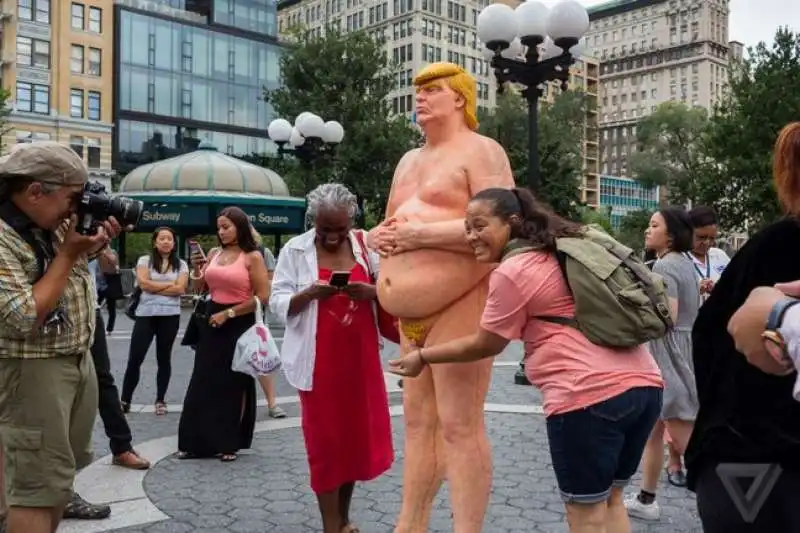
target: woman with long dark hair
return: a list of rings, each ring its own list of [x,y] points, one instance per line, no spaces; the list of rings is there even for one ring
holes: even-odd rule
[[[500,264],[491,274],[489,292],[479,331],[475,334],[442,344],[422,347],[390,363],[390,371],[403,376],[417,376],[426,364],[466,362],[494,356],[502,351],[512,339],[524,340],[526,373],[530,381],[542,390],[552,464],[566,508],[570,531],[631,531],[623,500],[623,488],[636,471],[645,444],[661,408],[662,380],[654,360],[643,345],[626,349],[607,348],[593,344],[575,327],[537,317],[575,317],[575,303],[556,256],[556,238],[582,236],[583,228],[556,215],[536,201],[528,190],[491,188],[479,192],[468,204],[465,222],[468,242],[479,262]],[[507,246],[514,240],[523,240],[533,250],[503,259]]]
[[[671,446],[678,457],[684,453],[689,440],[697,413],[698,403],[692,357],[691,330],[700,305],[700,293],[692,262],[686,255],[693,245],[693,228],[690,218],[685,210],[679,207],[669,207],[658,211],[653,214],[645,234],[645,247],[656,254],[657,259],[653,266],[653,271],[665,279],[674,326],[664,337],[650,342],[650,349],[661,370],[665,385],[661,418],[656,424],[646,447],[642,460],[643,477],[640,491],[626,499],[626,506],[631,516],[646,520],[659,520],[661,508],[656,500],[656,491],[664,459],[665,427],[669,433]],[[685,483],[680,474],[680,463],[667,466],[670,483],[681,486]]]
[[[159,227],[153,232],[151,241],[152,245],[150,254],[142,256],[137,260],[136,273],[137,283],[142,292],[136,311],[136,317],[131,338],[127,368],[124,374],[121,397],[124,412],[128,412],[133,395],[140,378],[140,369],[154,337],[156,341],[157,383],[157,394],[155,402],[155,414],[160,415],[167,414],[166,395],[171,376],[171,364],[172,348],[179,329],[180,321],[180,298],[186,291],[188,279],[188,265],[178,257],[175,235],[173,230],[167,227]]]
[[[233,371],[231,367],[237,339],[255,323],[255,297],[265,304],[269,294],[269,280],[264,260],[253,237],[248,216],[239,207],[227,207],[220,212],[217,221],[219,247],[206,258],[193,254],[191,278],[195,291],[207,286],[210,297],[207,313],[209,317],[208,324],[200,329],[193,371],[186,394],[179,426],[178,459],[217,457],[224,462],[236,461],[238,450],[250,448],[254,432],[256,403],[254,379],[246,374]]]

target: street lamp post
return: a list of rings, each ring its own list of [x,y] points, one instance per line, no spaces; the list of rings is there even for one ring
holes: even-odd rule
[[[580,40],[589,28],[589,18],[586,10],[577,0],[562,0],[550,9],[540,2],[528,0],[514,9],[502,3],[491,4],[482,10],[477,19],[477,34],[486,47],[485,53],[490,60],[498,83],[498,92],[502,92],[505,83],[509,82],[525,86],[521,93],[528,105],[528,133],[529,187],[535,194],[540,186],[540,167],[538,147],[538,103],[543,94],[543,85],[551,81],[560,81],[562,90],[566,90],[569,79],[569,68],[576,60]],[[530,385],[524,371],[524,360],[514,377],[516,384]]]
[[[322,155],[332,153],[335,148],[344,139],[344,130],[341,124],[335,121],[324,121],[321,117],[309,112],[302,112],[295,118],[294,126],[288,120],[280,118],[273,120],[268,127],[268,136],[278,147],[278,155],[291,154],[298,158],[307,168],[307,174],[305,178],[305,192],[308,193],[308,185],[313,162]]]

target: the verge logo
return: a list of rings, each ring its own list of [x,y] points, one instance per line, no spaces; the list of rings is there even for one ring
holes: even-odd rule
[[[774,488],[782,472],[781,466],[775,464],[719,464],[715,469],[726,491],[745,522],[749,524],[754,522],[769,495]],[[749,487],[745,493],[741,483],[742,480],[751,480]]]

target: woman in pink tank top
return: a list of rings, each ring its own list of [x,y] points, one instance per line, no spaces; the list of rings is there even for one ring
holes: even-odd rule
[[[191,277],[195,291],[207,287],[210,296],[208,325],[200,330],[193,371],[184,401],[179,427],[178,459],[217,457],[226,462],[236,460],[239,449],[249,449],[253,437],[256,401],[253,377],[232,370],[231,366],[237,339],[255,323],[255,296],[265,303],[269,295],[269,280],[264,260],[253,238],[247,216],[239,207],[228,207],[221,212],[217,220],[220,248],[210,253],[208,259],[192,256],[193,270]]]

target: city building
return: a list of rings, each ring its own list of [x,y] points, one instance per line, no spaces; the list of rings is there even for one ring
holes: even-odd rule
[[[321,35],[327,26],[333,26],[344,32],[363,30],[386,40],[386,50],[390,58],[400,66],[395,90],[389,95],[394,113],[407,115],[412,121],[415,106],[412,80],[415,72],[431,62],[447,61],[459,64],[476,78],[479,113],[491,109],[496,105],[496,81],[489,62],[482,53],[484,49],[476,34],[477,16],[490,2],[486,0],[397,0],[369,3],[362,0],[281,0],[278,4],[278,25],[281,36],[288,39],[291,31],[298,26]],[[593,206],[597,206],[599,163],[598,97],[599,93],[599,61],[593,57],[585,57],[577,61],[571,72],[570,87],[584,90],[589,98],[584,143],[584,174],[581,200]],[[555,83],[546,89],[545,98],[552,98],[559,90]],[[502,0],[513,8],[518,4],[517,0]]]
[[[660,187],[646,187],[640,182],[631,178],[601,175],[599,179],[600,183],[600,205],[608,210],[612,227],[617,232],[620,228],[622,219],[628,214],[634,211],[641,210],[654,211],[659,208],[660,192]]]
[[[730,41],[729,44],[730,54],[729,60],[732,62],[739,62],[743,60],[744,55],[745,47],[743,43],[738,41]]]
[[[606,175],[629,176],[628,155],[636,150],[636,125],[638,120],[652,112],[660,104],[667,101],[677,101],[709,109],[723,96],[728,77],[728,62],[731,54],[728,37],[728,2],[724,0],[613,0],[590,9],[590,29],[585,38],[585,45],[600,62],[600,100],[601,172]]]
[[[263,100],[263,88],[278,88],[280,47],[277,43],[276,7],[272,0],[115,0],[114,97],[114,167],[123,174],[142,164],[194,150],[202,140],[210,141],[221,152],[238,156],[267,153],[276,149],[265,133],[273,114],[270,106]]]
[[[487,0],[387,0],[371,2],[363,0],[279,0],[278,5],[278,24],[281,35],[286,36],[294,28],[299,27],[321,34],[326,26],[335,27],[344,32],[363,30],[385,39],[388,56],[400,66],[396,88],[390,96],[393,112],[411,117],[414,110],[414,93],[412,81],[415,73],[428,63],[443,61],[457,63],[475,76],[478,83],[477,94],[479,108],[492,108],[495,102],[496,84],[488,60],[484,58],[482,43],[477,39],[476,29],[478,13],[491,2]]]
[[[2,146],[5,151],[14,143],[41,140],[53,140],[68,144],[84,158],[94,178],[110,179],[112,164],[112,142],[113,120],[111,103],[113,99],[113,0],[84,0],[77,2],[62,0],[7,0],[0,3],[2,86],[10,95],[7,104],[10,111],[7,124],[2,136]]]

